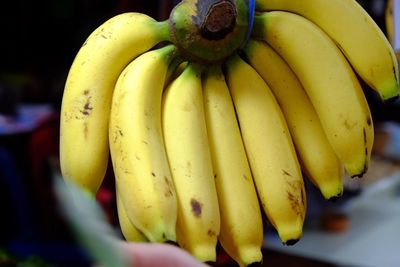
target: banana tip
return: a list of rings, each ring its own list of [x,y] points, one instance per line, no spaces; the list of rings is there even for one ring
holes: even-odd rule
[[[400,97],[399,93],[398,95],[397,93],[396,95],[388,97],[389,98],[383,98],[383,100],[385,104],[390,104],[398,101]]]
[[[333,203],[337,202],[342,196],[343,194],[343,192],[340,192],[340,193],[336,195],[329,198],[328,197],[328,201],[332,202]]]
[[[296,244],[299,240],[300,239],[289,239],[291,240],[287,240],[286,242],[282,243],[287,246],[292,246]]]

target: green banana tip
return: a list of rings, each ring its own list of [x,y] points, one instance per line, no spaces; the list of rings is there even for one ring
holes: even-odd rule
[[[398,102],[398,101],[400,98],[399,94],[396,95],[387,97],[383,96],[380,97],[383,99],[384,103],[388,104],[392,104],[393,103]]]

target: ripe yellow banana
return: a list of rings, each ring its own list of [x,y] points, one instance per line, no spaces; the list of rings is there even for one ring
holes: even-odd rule
[[[159,49],[146,52],[135,59],[125,68],[117,82],[112,101],[109,134],[110,149],[116,180],[116,187],[129,219],[146,237],[150,242],[161,242],[167,240],[176,241],[176,235],[175,231],[177,215],[177,205],[176,196],[163,140],[161,125],[161,110],[162,94],[169,65],[177,50],[175,46],[171,45]]]
[[[385,12],[385,22],[387,37],[390,43],[393,44],[394,36],[394,27],[393,8],[393,0],[387,0]]]
[[[323,196],[328,199],[342,195],[343,190],[343,166],[337,157],[330,144],[324,132],[316,112],[302,86],[299,80],[287,64],[269,45],[264,42],[250,40],[245,48],[245,53],[249,62],[263,78],[269,86],[274,94],[285,116],[303,170],[306,175],[320,190]]]
[[[303,179],[293,143],[283,114],[269,87],[258,73],[249,65],[237,56],[227,63],[227,80],[238,118],[244,144],[260,200],[268,219],[276,229],[283,243],[291,244],[301,238],[306,206],[306,199]]]
[[[373,123],[368,105],[357,77],[341,52],[332,40],[317,26],[303,17],[292,13],[281,11],[271,11],[255,17],[256,37],[263,39],[285,60],[300,80],[316,111],[329,141],[338,157],[344,165],[346,170],[350,176],[362,176],[367,170],[369,164],[374,135]]]
[[[206,127],[202,92],[201,71],[197,65],[189,64],[181,74],[167,88],[164,94],[162,113],[162,123],[166,149],[171,169],[178,200],[177,241],[180,246],[188,251],[201,261],[215,261],[217,239],[220,229],[220,220],[217,195],[215,185]]]
[[[66,83],[61,107],[60,146],[60,160],[63,177],[73,181],[94,195],[102,182],[107,168],[109,151],[108,138],[108,126],[112,95],[116,81],[125,66],[133,59],[142,53],[168,37],[168,26],[166,22],[157,22],[153,19],[143,14],[137,13],[125,13],[112,18],[96,29],[88,38],[79,51],[70,69]]]
[[[335,42],[340,48],[361,78],[373,89],[377,91],[382,99],[385,100],[395,97],[399,95],[399,74],[398,65],[395,54],[388,40],[378,26],[365,10],[358,4],[356,0],[304,0],[300,1],[288,0],[256,0],[256,9],[261,11],[274,10],[282,10],[295,13],[307,18],[313,22],[326,32]],[[321,56],[320,61],[324,60]]]
[[[246,266],[262,260],[262,255],[261,250],[263,238],[263,226],[260,208],[250,169],[237,120],[231,97],[220,67],[216,66],[211,68],[207,73],[204,83],[204,101],[207,127],[219,204],[221,221],[221,226],[219,240],[225,251],[241,266]]]
[[[136,228],[129,219],[127,214],[126,213],[125,208],[118,193],[117,192],[116,199],[117,209],[119,224],[122,233],[125,239],[129,242],[146,242],[148,241],[146,237]]]
[[[386,32],[388,39],[392,45],[393,47],[394,43],[395,25],[394,19],[395,21],[393,7],[394,5],[393,0],[388,0],[386,5],[385,16],[385,20]],[[400,50],[396,51],[395,52],[398,62],[400,62]]]

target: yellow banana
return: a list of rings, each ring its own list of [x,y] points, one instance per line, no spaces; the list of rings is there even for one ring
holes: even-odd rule
[[[108,126],[112,95],[116,81],[125,66],[133,59],[142,53],[168,37],[168,26],[166,22],[157,22],[144,14],[136,13],[125,13],[112,18],[96,29],[87,39],[77,54],[68,74],[63,97],[61,110],[60,143],[60,156],[61,170],[64,178],[72,180],[80,186],[93,194],[95,194],[102,182],[107,168],[109,151],[108,138]]]
[[[122,202],[118,193],[117,191],[116,199],[118,218],[121,231],[125,239],[129,242],[146,242],[148,241],[146,237],[133,225],[129,219]]]
[[[269,86],[274,94],[285,116],[303,170],[306,175],[320,190],[323,196],[328,199],[342,195],[343,190],[343,166],[337,157],[330,144],[324,132],[316,112],[297,77],[286,63],[269,45],[264,42],[250,40],[245,48],[245,53],[249,62],[263,78]]]
[[[350,176],[361,176],[367,171],[370,159],[374,135],[373,124],[368,104],[355,74],[341,52],[332,40],[317,26],[303,17],[292,13],[281,11],[271,11],[255,17],[255,28],[257,28],[257,37],[264,40],[277,51],[288,64],[300,80],[316,111],[329,141],[338,157],[344,165],[346,170]]]
[[[385,22],[387,37],[390,43],[393,44],[394,36],[394,27],[393,8],[393,0],[387,0],[385,12]]]
[[[260,200],[268,219],[276,229],[283,243],[291,244],[300,239],[305,215],[306,203],[304,184],[300,167],[292,140],[285,119],[279,106],[269,87],[253,68],[237,56],[227,63],[227,80],[238,118],[244,144]]]
[[[217,239],[220,229],[220,220],[217,195],[215,185],[206,127],[202,92],[201,71],[197,65],[189,64],[181,74],[167,88],[164,94],[162,113],[162,123],[166,149],[177,194],[178,206],[177,233],[177,241],[180,246],[201,261],[215,261]]]
[[[177,201],[163,140],[161,125],[161,110],[162,94],[169,64],[177,50],[175,46],[170,45],[163,48],[146,52],[134,60],[125,68],[117,82],[112,101],[109,134],[110,149],[116,180],[116,187],[129,219],[146,237],[150,242],[161,242],[167,240],[175,241],[176,237],[175,229],[177,216]]]
[[[340,48],[361,78],[373,89],[377,91],[382,99],[385,100],[395,97],[399,95],[399,72],[398,65],[395,54],[388,40],[378,26],[365,10],[359,4],[356,0],[304,0],[300,1],[288,0],[256,0],[256,8],[261,11],[274,10],[282,10],[295,13],[307,18],[318,26],[331,37]],[[319,60],[324,61],[323,56]]]
[[[204,84],[204,100],[207,128],[210,145],[217,191],[220,211],[221,225],[219,240],[225,251],[241,266],[246,266],[262,260],[262,255],[261,250],[263,238],[263,226],[259,204],[252,176],[244,147],[231,97],[220,67],[214,66],[208,72]]]
[[[393,46],[394,46],[395,30],[395,24],[394,10],[393,12],[394,5],[393,0],[388,0],[386,5],[385,16],[385,21],[386,31],[388,39],[392,45]],[[400,62],[400,50],[395,51],[395,52],[398,62]]]

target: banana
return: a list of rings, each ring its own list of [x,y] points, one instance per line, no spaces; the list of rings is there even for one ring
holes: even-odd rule
[[[168,87],[170,83],[178,77],[183,71],[186,67],[188,63],[188,62],[183,60],[178,56],[175,60],[175,62],[171,63],[171,65],[169,68],[169,73],[167,74],[166,85],[165,87]]]
[[[388,39],[394,48],[395,30],[395,25],[394,6],[393,0],[388,0],[386,5],[385,16],[385,22],[386,32]],[[395,52],[398,62],[400,62],[400,50],[395,51]]]
[[[394,26],[393,7],[393,0],[387,0],[385,12],[385,19],[386,35],[390,43],[393,44],[394,38]]]
[[[333,149],[344,166],[348,174],[353,177],[357,176],[361,177],[368,170],[374,136],[373,123],[368,105],[357,77],[341,52],[332,40],[317,26],[303,17],[292,13],[281,11],[272,11],[255,17],[256,38],[264,39],[288,64],[297,76],[315,108],[324,130]]]
[[[303,170],[306,175],[321,192],[323,196],[328,199],[342,195],[343,190],[343,166],[337,157],[330,144],[324,132],[318,117],[310,101],[297,77],[286,63],[269,45],[264,42],[250,40],[245,47],[245,54],[247,59],[269,86],[274,94],[284,114]]]
[[[112,100],[109,134],[110,151],[116,179],[116,187],[129,219],[146,237],[150,242],[162,242],[168,240],[176,241],[177,201],[162,135],[161,122],[161,110],[162,94],[169,64],[172,60],[177,50],[175,46],[170,45],[159,49],[149,51],[136,58],[125,68],[117,82]]]
[[[120,228],[123,235],[126,241],[131,242],[146,242],[148,241],[144,235],[133,225],[129,219],[122,202],[118,193],[117,191],[116,197],[117,211]]]
[[[383,100],[393,98],[399,95],[399,72],[398,65],[395,54],[388,40],[378,26],[365,10],[358,4],[356,0],[304,0],[300,1],[286,0],[256,0],[256,9],[260,11],[275,10],[289,11],[300,15],[309,19],[317,25],[332,38],[345,55],[353,67],[359,75],[372,89],[376,90]]]
[[[199,65],[189,64],[181,74],[167,88],[163,97],[162,121],[165,144],[178,200],[177,239],[179,246],[186,250],[201,261],[216,261],[216,251],[217,237],[220,231],[220,221],[218,201],[215,185],[205,119],[202,91],[201,72]]]
[[[236,111],[244,144],[260,201],[269,220],[277,231],[282,242],[286,244],[292,244],[301,238],[306,208],[306,200],[304,184],[300,167],[292,140],[285,119],[279,106],[269,87],[254,69],[237,56],[227,62],[227,81]]]
[[[108,127],[112,95],[116,81],[125,66],[134,58],[163,40],[168,39],[167,22],[157,22],[146,15],[138,13],[125,13],[112,18],[100,26],[90,35],[81,48],[72,64],[66,81],[61,108],[60,143],[60,161],[62,174],[65,179],[72,180],[84,189],[95,194],[102,182],[107,168],[109,154],[108,133]]]
[[[219,239],[220,243],[226,252],[241,266],[246,266],[262,260],[262,255],[261,250],[263,238],[263,226],[260,208],[249,165],[244,147],[231,97],[223,75],[219,66],[214,66],[208,71],[204,82],[204,100],[207,128],[210,145],[220,211],[221,225]]]

